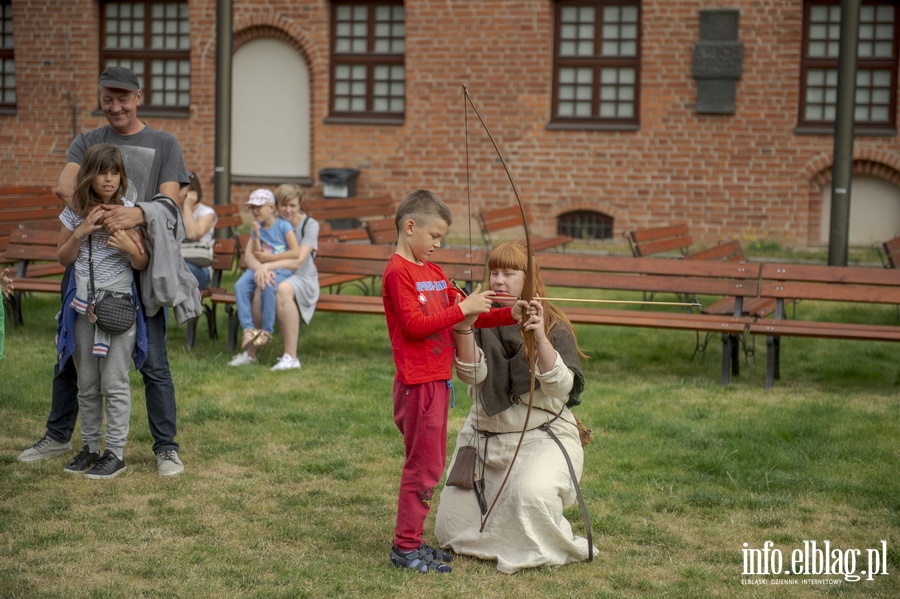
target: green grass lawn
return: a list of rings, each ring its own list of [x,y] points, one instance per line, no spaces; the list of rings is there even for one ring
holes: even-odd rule
[[[597,438],[586,450],[583,489],[599,553],[594,562],[501,575],[492,564],[458,557],[452,574],[424,576],[388,566],[403,448],[391,414],[392,362],[383,318],[320,313],[301,339],[302,371],[273,373],[268,370],[280,354],[280,337],[261,352],[259,365],[230,369],[224,339],[209,340],[201,323],[195,350],[184,349],[184,328],[169,323],[169,355],[178,396],[180,442],[186,473],[166,480],[156,474],[140,376],[132,373],[134,405],[126,473],[110,481],[91,481],[62,472],[68,457],[27,464],[16,461],[18,453],[42,434],[49,406],[57,302],[49,296],[26,299],[24,327],[7,329],[6,358],[0,361],[0,598],[273,597],[609,597],[900,597],[900,344],[784,339],[782,380],[765,392],[765,341],[756,340],[757,355],[727,387],[720,387],[718,341],[712,340],[708,354],[693,359],[694,333],[608,327],[579,327],[588,385],[577,412]],[[856,571],[866,568],[866,550],[887,544],[887,575],[832,585],[803,585],[807,579],[844,580],[839,576],[743,576],[744,548],[760,549],[771,540],[789,568],[791,552],[814,540],[821,547],[826,539],[834,549],[862,551]],[[893,322],[895,308],[835,307],[806,302],[797,307],[798,316],[837,314],[866,321]],[[462,392],[450,420],[452,443],[470,405]],[[566,512],[578,533],[584,532],[577,506]],[[433,514],[426,524],[426,539],[433,541]]]

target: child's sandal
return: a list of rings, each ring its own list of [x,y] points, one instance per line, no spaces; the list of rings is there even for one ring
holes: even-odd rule
[[[430,555],[434,560],[439,561],[446,562],[450,563],[453,559],[452,554],[445,552],[439,548],[433,547],[427,544],[423,544],[420,548],[420,550]]]
[[[252,341],[252,345],[257,348],[267,344],[273,339],[272,334],[265,331],[259,331],[257,337]]]
[[[429,572],[450,573],[453,569],[446,564],[436,559],[428,550],[433,549],[424,544],[419,549],[408,552],[404,552],[393,546],[390,556],[390,561],[393,566],[400,568],[408,568],[424,574]]]
[[[261,331],[257,329],[245,329],[243,333],[242,340],[242,349],[246,350],[250,347],[255,345],[256,340],[260,337]]]

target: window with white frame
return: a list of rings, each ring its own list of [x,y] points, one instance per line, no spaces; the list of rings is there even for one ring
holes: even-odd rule
[[[860,8],[860,14],[855,101],[855,125],[858,130],[896,128],[896,111],[898,55],[898,3],[890,0],[864,0]],[[833,128],[837,108],[838,76],[841,18],[841,5],[839,0],[816,0],[804,2],[804,39],[801,69],[801,88],[800,127],[817,128],[829,133]]]
[[[558,0],[555,9],[554,76],[552,107],[552,122],[577,126],[597,126],[613,128],[634,128],[639,122],[640,62],[640,2],[636,0]]]
[[[355,0],[333,0],[332,5],[332,33],[330,117],[363,120],[402,120],[405,113],[405,11],[402,1],[385,0],[370,2]]]
[[[147,109],[162,109],[187,113],[190,103],[191,79],[190,50],[190,30],[188,4],[185,0],[142,2],[100,0],[100,71],[111,65],[124,66],[134,71],[142,85],[144,97],[143,106]]]

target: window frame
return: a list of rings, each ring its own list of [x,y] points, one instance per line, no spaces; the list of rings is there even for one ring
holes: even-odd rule
[[[330,50],[329,113],[324,122],[329,123],[345,123],[386,125],[401,125],[405,122],[407,89],[406,88],[406,15],[404,15],[403,51],[399,53],[374,51],[376,23],[376,8],[382,6],[401,7],[406,8],[403,0],[332,0],[330,4]],[[337,30],[337,7],[342,6],[361,6],[368,6],[366,41],[367,48],[365,52],[338,52],[336,48],[338,39]],[[374,110],[374,71],[377,66],[403,67],[403,110],[391,112]],[[365,98],[366,109],[362,111],[340,110],[336,109],[337,91],[337,69],[343,66],[362,66],[366,69],[365,83],[366,87]]]
[[[809,57],[811,10],[813,6],[841,6],[841,0],[804,0],[803,7],[802,43],[800,57],[798,124],[794,132],[805,134],[833,135],[834,131],[834,120],[815,120],[807,119],[808,71],[818,69],[839,70],[839,57],[829,58]],[[857,58],[857,78],[860,71],[869,70],[886,70],[891,72],[891,84],[887,122],[861,122],[854,120],[854,132],[858,134],[879,135],[895,135],[897,131],[896,115],[897,111],[898,77],[900,73],[900,6],[894,5],[892,59]],[[882,6],[893,4],[887,0],[862,0],[861,6]]]
[[[1,0],[0,4],[3,8],[3,12],[10,10],[9,19],[4,18],[0,19],[0,27],[4,27],[8,21],[10,25],[10,30],[9,34],[10,42],[9,48],[5,46],[4,43],[0,43],[0,114],[16,114],[18,97],[17,91],[15,67],[15,34],[11,0]],[[13,82],[10,87],[6,87],[5,83],[6,77],[2,71],[2,61],[12,61],[12,78]],[[7,91],[11,89],[13,97],[13,102],[5,102],[3,101]],[[8,36],[0,29],[0,39],[4,39]]]
[[[187,34],[190,39],[190,8],[187,0],[99,0],[98,53],[98,76],[108,66],[117,65],[124,61],[126,67],[131,63],[143,63],[143,73],[138,76],[142,86],[143,96],[141,107],[142,114],[169,117],[188,117],[190,113],[191,96],[193,85],[191,68],[191,45],[190,40],[187,48],[165,49],[152,49],[151,38],[153,34],[151,25],[152,21],[152,8],[156,5],[184,5],[188,11],[186,19],[188,29]],[[145,4],[144,25],[144,45],[140,48],[127,49],[106,47],[105,42],[107,33],[106,6],[112,4]],[[188,94],[188,102],[184,105],[167,104],[156,101],[156,96],[166,91],[154,88],[153,62],[160,61],[186,61],[188,66],[188,90],[176,92]],[[163,75],[167,79],[172,75]],[[183,34],[179,31],[176,36]]]
[[[642,4],[640,0],[557,0],[554,4],[554,34],[552,56],[552,87],[549,129],[596,130],[634,131],[640,128],[642,53]],[[571,56],[561,56],[561,30],[562,22],[561,13],[563,8],[571,6],[592,6],[596,8],[594,46],[594,53],[591,57]],[[610,7],[635,7],[637,11],[636,36],[634,40],[636,52],[634,57],[613,56],[607,57],[602,55],[603,34],[603,8]],[[601,95],[600,72],[603,68],[622,68],[629,67],[634,70],[633,94],[632,103],[633,112],[631,117],[606,117],[600,116]],[[559,116],[560,92],[560,71],[567,67],[590,67],[595,71],[592,82],[591,117]]]

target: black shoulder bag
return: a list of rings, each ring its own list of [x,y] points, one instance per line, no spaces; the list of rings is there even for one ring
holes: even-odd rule
[[[96,301],[95,296],[93,261],[92,250],[92,233],[89,237],[89,258],[90,284],[87,313],[89,320],[111,335],[120,335],[129,330],[136,321],[137,308],[130,294],[107,292],[100,301]]]

